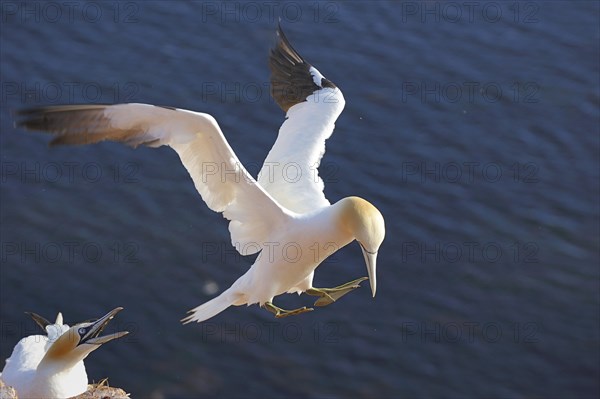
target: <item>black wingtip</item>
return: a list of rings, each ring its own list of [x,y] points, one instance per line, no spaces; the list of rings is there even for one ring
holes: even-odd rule
[[[28,315],[33,319],[36,324],[42,328],[42,330],[45,330],[46,326],[53,324],[43,317],[33,312],[23,312]]]
[[[278,22],[277,27],[276,34],[278,38],[286,37],[285,36],[285,34],[284,34],[281,22],[281,17]]]
[[[47,131],[48,129],[49,121],[46,114],[53,112],[53,107],[47,106],[42,107],[33,107],[21,109],[15,112],[15,118],[14,122],[15,128],[17,128],[29,131]]]
[[[32,107],[18,110],[13,114],[14,120],[13,124],[15,128],[27,130],[43,130],[44,123],[44,117],[45,111],[44,107]]]
[[[30,131],[41,131],[56,134],[58,126],[55,124],[55,120],[62,115],[84,111],[92,111],[101,110],[109,106],[109,104],[82,104],[80,105],[54,105],[30,107],[16,110],[13,115],[15,128],[19,128]],[[53,145],[57,143],[49,143]]]
[[[309,72],[311,65],[306,62],[293,47],[290,43],[282,29],[281,23],[279,23],[276,32],[277,39],[276,43],[270,52],[269,62],[269,66],[271,70],[271,94],[275,101],[285,113],[290,107],[305,100],[310,94],[319,89],[313,82]]]
[[[312,65],[305,60],[291,44],[284,32],[279,21],[276,32],[277,36],[277,44],[270,50],[269,66],[271,70],[271,96],[285,113],[294,105],[304,101],[313,93],[324,88],[337,88],[332,82],[323,77],[320,83],[315,81],[311,71]]]
[[[305,60],[291,44],[284,32],[282,28],[281,23],[279,23],[276,33],[278,39],[275,47],[271,50],[272,54],[278,52],[283,53],[294,60],[297,64],[306,64],[309,69],[311,65],[307,62]]]

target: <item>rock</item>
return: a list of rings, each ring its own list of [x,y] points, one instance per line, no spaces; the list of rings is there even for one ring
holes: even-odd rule
[[[109,387],[107,378],[96,384],[89,384],[86,392],[73,398],[74,399],[130,399],[129,394],[119,388]],[[5,385],[0,378],[0,399],[19,399],[14,389]]]
[[[0,399],[17,399],[17,396],[15,390],[11,387],[6,386],[0,378]]]

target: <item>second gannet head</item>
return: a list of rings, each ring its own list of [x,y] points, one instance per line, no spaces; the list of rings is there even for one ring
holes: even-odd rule
[[[128,332],[119,332],[104,336],[100,336],[100,334],[114,316],[124,308],[119,307],[114,309],[98,320],[94,321],[80,323],[70,328],[56,339],[56,340],[50,347],[38,367],[55,363],[65,366],[76,363],[85,359],[90,353],[98,348],[105,343],[128,334]]]
[[[23,339],[17,344],[2,373],[2,378],[6,384],[15,388],[19,397],[30,398],[64,398],[78,395],[86,391],[88,382],[83,361],[90,353],[105,343],[128,334],[126,331],[100,336],[102,331],[117,313],[124,308],[119,307],[114,309],[98,320],[79,323],[71,327],[62,324],[62,314],[58,315],[56,324],[52,324],[43,318],[35,314],[30,314],[36,323],[47,331],[48,336],[30,336]]]
[[[346,229],[358,242],[360,245],[364,256],[373,297],[376,295],[376,263],[378,250],[384,239],[385,235],[385,225],[383,217],[377,208],[367,201],[361,198],[352,196],[345,198],[339,201],[341,208],[341,219],[342,228]]]

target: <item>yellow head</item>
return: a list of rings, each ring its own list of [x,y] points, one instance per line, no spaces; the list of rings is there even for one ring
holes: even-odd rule
[[[96,321],[80,323],[70,328],[58,337],[52,344],[46,353],[40,364],[59,363],[69,365],[73,365],[86,358],[88,354],[98,348],[105,343],[128,334],[128,332],[119,332],[104,336],[100,336],[101,332],[117,313],[123,309],[119,307],[114,309]]]
[[[367,267],[373,298],[376,293],[376,261],[379,248],[385,237],[385,226],[383,217],[377,208],[367,201],[358,197],[348,197],[343,199],[339,202],[342,208],[342,224],[359,243],[361,247]]]

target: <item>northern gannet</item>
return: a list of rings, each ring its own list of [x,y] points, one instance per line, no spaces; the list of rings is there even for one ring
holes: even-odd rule
[[[47,336],[41,335],[32,335],[19,340],[0,375],[4,383],[15,388],[19,398],[29,399],[40,398],[67,398],[81,394],[87,390],[88,380],[83,360],[93,351],[105,343],[129,333],[125,331],[100,337],[101,332],[115,315],[124,308],[119,307],[114,309],[96,321],[80,323],[71,327],[63,323],[63,316],[59,313],[54,324],[34,313],[29,313],[37,324],[47,332]]]
[[[326,306],[359,286],[366,277],[332,288],[314,288],[312,284],[315,269],[330,255],[355,240],[360,244],[366,264],[373,297],[376,292],[376,257],[385,234],[384,220],[380,212],[366,200],[356,197],[344,198],[332,205],[323,194],[324,184],[316,171],[325,150],[325,141],[333,134],[334,124],[344,107],[345,101],[340,89],[298,54],[279,27],[277,45],[270,51],[271,95],[286,114],[286,118],[256,180],[245,169],[229,145],[216,121],[211,115],[180,109],[143,104],[51,106],[20,111],[19,126],[32,130],[48,131],[55,135],[50,144],[89,144],[108,140],[121,142],[134,147],[141,145],[153,147],[168,145],[176,151],[191,177],[197,190],[210,209],[221,213],[228,220],[232,244],[243,256],[261,252],[252,267],[219,296],[189,311],[184,323],[207,320],[231,306],[257,303],[279,317],[287,316],[313,310],[305,307],[293,310],[283,310],[272,303],[274,297],[284,293],[302,292],[319,297],[315,306]]]

